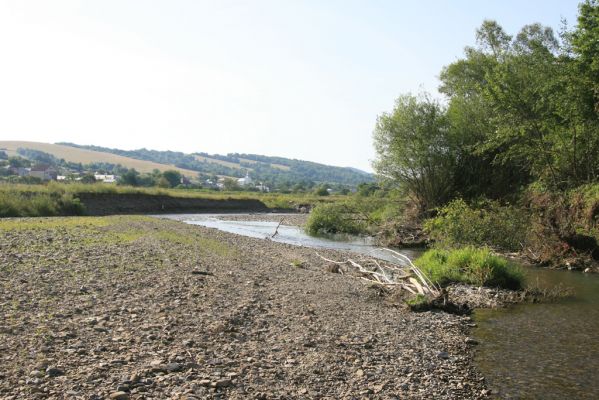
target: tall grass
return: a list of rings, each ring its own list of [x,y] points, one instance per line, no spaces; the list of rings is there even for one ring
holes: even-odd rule
[[[7,217],[23,217],[46,216],[69,215],[82,215],[84,212],[84,208],[79,199],[68,193],[38,193],[34,194],[23,192],[16,192],[0,191],[0,218]]]
[[[519,267],[500,257],[492,254],[489,249],[481,248],[466,247],[461,249],[449,250],[432,249],[426,252],[414,262],[433,282],[443,286],[452,283],[459,282],[478,286],[497,287],[516,290],[524,287],[524,273]]]
[[[71,183],[61,183],[52,181],[46,184],[33,185],[0,183],[0,217],[36,216],[79,215],[84,212],[84,207],[78,198],[82,194],[132,194],[152,196],[158,195],[182,198],[214,199],[221,200],[231,199],[235,200],[254,199],[262,201],[268,208],[293,210],[297,204],[313,204],[339,201],[346,196],[333,196],[323,197],[310,194],[288,194],[232,191],[233,192],[217,191],[212,191],[204,189],[169,189],[122,186],[98,183],[93,184]]]

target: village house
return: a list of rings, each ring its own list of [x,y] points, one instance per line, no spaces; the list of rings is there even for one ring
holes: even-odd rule
[[[57,180],[57,175],[58,175],[57,171],[53,168],[49,166],[45,165],[38,165],[31,168],[29,172],[29,176],[40,179],[44,181],[51,180]]]
[[[249,172],[246,172],[246,177],[244,178],[240,178],[237,180],[239,185],[243,187],[245,187],[253,184],[253,181],[249,175]]]
[[[94,173],[94,179],[95,177],[96,181],[100,181],[104,183],[116,183],[117,179],[117,176],[113,175],[100,174],[96,173],[95,175]]]

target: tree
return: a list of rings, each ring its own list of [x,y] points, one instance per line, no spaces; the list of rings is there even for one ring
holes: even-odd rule
[[[80,181],[81,183],[90,184],[96,183],[96,179],[94,175],[95,174],[88,173],[81,177]]]
[[[176,170],[167,170],[162,173],[162,177],[169,183],[166,187],[168,187],[172,188],[178,186],[181,182],[182,176],[180,172]],[[161,183],[164,185],[164,182]]]
[[[139,174],[135,169],[131,169],[121,175],[118,181],[118,185],[122,185],[139,186]]]
[[[314,193],[319,196],[327,196],[329,195],[328,186],[323,184],[323,185],[318,186],[315,190]]]
[[[450,198],[453,188],[453,171],[455,156],[449,133],[450,127],[445,108],[425,94],[420,96],[405,95],[398,97],[394,110],[390,113],[384,113],[378,117],[374,135],[374,145],[377,157],[373,165],[376,171],[382,178],[394,181],[413,199],[422,211],[441,205]]]
[[[224,189],[230,191],[242,190],[238,183],[237,179],[236,179],[228,177],[226,178],[225,178],[223,183],[224,185]]]
[[[21,167],[29,167],[31,164],[29,160],[16,156],[12,156],[8,158],[9,164],[12,167],[18,168]]]

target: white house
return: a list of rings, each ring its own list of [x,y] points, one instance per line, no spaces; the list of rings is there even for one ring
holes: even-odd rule
[[[116,181],[117,177],[115,175],[97,174],[97,172],[94,176],[96,180],[97,181],[101,181],[105,183],[116,183]]]
[[[238,180],[238,184],[241,186],[248,186],[253,184],[253,181],[249,175],[249,172],[246,172],[246,177],[244,178],[239,178]]]

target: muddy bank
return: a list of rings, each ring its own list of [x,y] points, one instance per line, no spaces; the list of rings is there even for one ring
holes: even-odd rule
[[[0,344],[0,399],[40,398],[131,399],[155,398],[192,399],[364,399],[463,399],[482,398],[488,395],[483,378],[473,366],[473,344],[468,340],[471,318],[434,311],[413,313],[389,303],[378,288],[351,275],[328,272],[328,265],[310,249],[234,235],[212,229],[145,217],[126,217],[11,219],[0,221]],[[345,259],[349,254],[322,250],[328,258]]]
[[[125,193],[119,194],[99,193],[82,193],[77,196],[85,206],[85,214],[95,216],[123,214],[175,213],[234,212],[265,212],[272,211],[262,202],[255,199],[210,199],[175,197],[160,195],[131,194]]]

